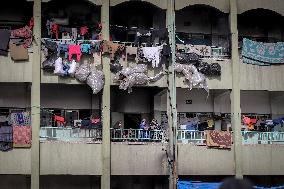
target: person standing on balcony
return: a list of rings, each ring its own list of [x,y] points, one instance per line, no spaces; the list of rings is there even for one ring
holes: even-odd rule
[[[144,139],[144,138],[148,138],[148,134],[149,126],[146,121],[146,119],[142,119],[142,120],[139,126],[139,129],[142,129],[142,132],[141,130],[139,136]]]

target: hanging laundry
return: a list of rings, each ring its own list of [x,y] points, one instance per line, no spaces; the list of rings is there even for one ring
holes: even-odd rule
[[[96,42],[92,42],[91,45],[92,50],[93,54],[95,52],[101,52],[102,50],[102,41],[94,41]]]
[[[32,133],[31,126],[13,126],[13,147],[16,148],[27,148],[31,147],[31,139]]]
[[[3,126],[4,125],[0,126],[0,151],[8,151],[12,149],[13,145],[13,130],[12,126],[5,125]]]
[[[82,82],[86,81],[86,80],[90,73],[90,65],[87,61],[83,61],[85,62],[76,70],[75,74],[75,78]]]
[[[125,45],[123,45],[115,43],[108,41],[104,41],[103,46],[103,51],[104,53],[108,53],[110,54],[110,58],[111,60],[115,60],[115,58],[119,58],[119,54],[120,56],[124,51],[125,49]]]
[[[152,66],[153,68],[158,67],[159,67],[159,65],[161,57],[161,52],[163,48],[163,46],[159,46],[155,47],[143,47],[141,48],[143,53],[144,59],[145,57],[148,62],[152,62]]]
[[[55,67],[54,74],[61,76],[63,76],[65,72],[64,72],[63,68],[63,64],[61,56],[60,58],[59,56],[55,62]]]
[[[7,56],[8,54],[8,47],[10,36],[10,31],[8,30],[0,29],[0,55]]]
[[[76,55],[77,59],[77,60],[79,63],[81,58],[82,52],[81,54],[81,49],[80,45],[69,45],[69,61],[73,60],[72,59],[72,55]]]
[[[11,31],[11,38],[24,38],[24,42],[23,44],[25,48],[31,47],[30,46],[32,43],[32,31],[30,27],[29,26],[25,26],[25,27],[17,29]]]
[[[136,51],[138,51],[137,47],[127,46],[126,49],[126,58],[128,61],[129,57],[130,57],[134,56],[136,60],[137,58],[138,52]]]
[[[95,66],[92,66],[90,73],[90,74],[87,79],[87,84],[92,88],[93,94],[97,94],[98,93],[103,89],[104,85],[104,75],[102,71],[98,70],[97,70]]]
[[[232,137],[231,132],[224,131],[208,130],[206,132],[205,130],[206,136],[206,145],[209,147],[215,148],[219,148],[230,149],[232,145]]]
[[[69,66],[68,75],[71,75],[69,76],[74,77],[76,69],[77,64],[75,60],[72,60],[71,64]]]
[[[71,35],[73,40],[77,40],[78,32],[77,33],[77,28],[72,28],[71,31],[72,35]]]
[[[279,64],[284,63],[284,42],[270,43],[257,42],[244,38],[243,41],[242,55],[244,63],[262,65]]]
[[[58,25],[54,23],[52,23],[50,33],[51,31],[51,35],[52,37],[55,33],[56,40],[58,40],[59,36],[59,25]]]
[[[91,44],[81,44],[81,51],[82,53],[91,54]]]
[[[93,52],[94,64],[95,65],[101,65],[102,63],[101,57],[101,53],[99,52]]]
[[[26,48],[22,45],[18,45],[18,46],[12,43],[10,43],[9,46],[11,57],[12,60],[17,61],[21,61],[28,60],[29,58],[28,52],[27,48]]]
[[[61,53],[64,53],[66,59],[67,57],[68,59],[69,52],[68,54],[69,49],[69,45],[68,44],[64,44],[60,43],[57,45],[57,56],[59,57]]]

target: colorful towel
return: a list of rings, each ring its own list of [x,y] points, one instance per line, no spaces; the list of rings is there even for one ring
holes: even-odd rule
[[[230,149],[232,144],[232,136],[230,132],[225,131],[207,130],[206,133],[206,145],[209,147],[217,148],[221,148]]]
[[[243,40],[242,57],[244,57],[244,63],[251,63],[258,64],[259,61],[259,65],[275,64],[279,64],[284,63],[284,42],[270,43],[257,42],[244,38]]]
[[[16,148],[27,148],[31,147],[31,136],[32,138],[31,127],[29,126],[13,126],[13,147]]]

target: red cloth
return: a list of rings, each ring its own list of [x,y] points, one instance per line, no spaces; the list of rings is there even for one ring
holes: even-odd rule
[[[31,45],[32,41],[32,32],[29,26],[25,26],[25,27],[17,29],[11,31],[11,38],[17,37],[24,38],[24,44],[23,44],[25,48],[29,47]]]
[[[54,119],[55,121],[63,123],[65,122],[65,118],[60,116],[56,116],[55,114]]]
[[[82,54],[81,51],[81,46],[79,45],[69,45],[69,61],[73,60],[72,59],[72,55],[74,55],[74,53],[77,57],[77,61],[79,62]]]
[[[51,29],[51,33],[54,34],[54,32],[56,36],[56,40],[58,40],[59,34],[59,25],[55,24],[52,24]]]
[[[18,148],[24,148],[31,147],[31,143],[32,131],[31,126],[13,126],[13,147]]]
[[[87,34],[89,29],[87,26],[84,26],[80,28],[80,34],[83,35]]]

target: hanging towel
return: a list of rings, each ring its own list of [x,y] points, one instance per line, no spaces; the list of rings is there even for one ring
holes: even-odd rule
[[[19,45],[17,46],[16,44],[10,43],[9,48],[10,48],[11,56],[12,60],[17,61],[21,61],[28,60],[29,58],[28,52],[27,47],[26,49],[23,45]]]
[[[16,148],[27,148],[31,147],[31,132],[31,127],[29,126],[13,126],[13,147]]]

